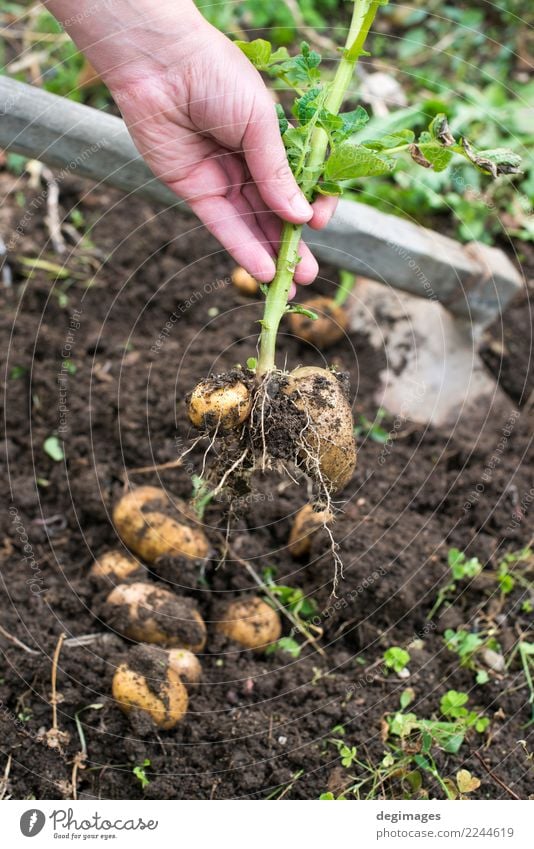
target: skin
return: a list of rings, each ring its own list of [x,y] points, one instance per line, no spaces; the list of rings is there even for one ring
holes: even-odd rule
[[[263,283],[274,277],[281,222],[306,223],[317,230],[326,225],[335,208],[335,199],[320,197],[311,207],[300,191],[289,168],[278,127],[272,97],[259,75],[238,48],[204,19],[190,0],[93,0],[78,0],[74,8],[71,0],[50,0],[45,4],[59,20],[109,88],[122,114],[136,145],[153,172],[188,204],[236,261]],[[319,266],[307,247],[301,243],[295,281],[304,284],[312,282]]]

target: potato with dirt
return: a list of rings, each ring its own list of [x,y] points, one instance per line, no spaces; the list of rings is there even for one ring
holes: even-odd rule
[[[279,639],[282,631],[280,618],[277,612],[259,597],[255,596],[244,599],[236,599],[226,605],[220,610],[216,630],[232,641],[238,643],[244,648],[259,652],[263,652],[271,644]]]
[[[297,512],[291,528],[288,544],[289,550],[292,556],[296,559],[302,558],[309,553],[313,536],[321,529],[325,527],[333,521],[333,514],[328,510],[316,510],[312,504],[306,504]]]
[[[127,584],[121,584],[114,588],[107,597],[102,607],[102,617],[107,624],[118,633],[134,641],[185,649],[197,653],[203,651],[206,641],[206,626],[193,601],[189,598],[178,596],[159,585],[141,582]]]
[[[171,499],[164,490],[151,486],[140,486],[123,495],[116,504],[113,511],[113,522],[120,537],[130,550],[147,563],[152,564],[162,557],[182,559],[204,563],[209,555],[210,545],[206,536],[191,510],[180,499]]]
[[[135,727],[145,720],[163,730],[168,730],[176,726],[185,716],[188,706],[188,695],[187,690],[179,674],[173,667],[168,653],[150,646],[139,645],[130,651],[126,660],[117,667],[112,682],[112,694],[120,709],[130,717]]]
[[[224,433],[235,429],[247,419],[250,414],[252,406],[252,392],[240,372],[237,370],[226,375],[211,376],[200,382],[188,396],[186,400],[189,419],[196,428],[202,431]]]
[[[104,553],[95,560],[89,571],[89,576],[97,586],[105,586],[114,585],[128,581],[135,580],[143,580],[146,574],[146,569],[140,562],[130,555],[118,550],[112,550]]]

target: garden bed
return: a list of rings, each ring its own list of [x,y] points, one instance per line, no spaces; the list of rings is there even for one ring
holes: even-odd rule
[[[30,654],[1,634],[2,664],[0,691],[1,774],[9,763],[7,793],[15,798],[72,798],[72,761],[80,747],[74,714],[95,703],[104,707],[81,714],[89,757],[77,776],[77,798],[317,798],[328,790],[338,796],[356,770],[342,768],[335,744],[342,724],[347,745],[357,747],[359,757],[379,767],[385,751],[384,717],[398,710],[400,693],[409,685],[416,693],[410,709],[423,718],[438,715],[441,695],[452,689],[469,693],[469,704],[491,718],[490,734],[470,736],[457,755],[437,753],[440,776],[453,776],[464,766],[482,780],[472,798],[529,797],[529,729],[528,690],[517,659],[482,686],[443,644],[444,629],[497,629],[496,638],[506,659],[533,616],[522,611],[520,586],[504,597],[491,573],[502,556],[530,543],[528,508],[533,458],[529,411],[487,424],[473,445],[468,421],[449,435],[406,422],[383,421],[392,438],[384,443],[362,435],[357,472],[342,494],[335,534],[345,568],[335,599],[332,595],[333,567],[326,540],[315,538],[309,564],[293,561],[286,547],[293,515],[308,500],[305,489],[274,475],[259,476],[229,529],[230,555],[225,564],[213,560],[200,581],[195,571],[183,572],[182,591],[196,599],[209,628],[214,602],[238,590],[255,589],[240,560],[249,561],[260,575],[265,567],[276,567],[278,581],[301,589],[317,602],[323,633],[320,652],[307,645],[297,659],[282,651],[264,657],[223,646],[212,636],[202,659],[204,679],[192,695],[189,714],[176,730],[139,738],[111,700],[111,679],[127,645],[93,615],[94,590],[86,576],[94,558],[117,542],[109,511],[127,482],[161,485],[184,499],[191,495],[190,467],[135,475],[130,470],[174,460],[193,436],[184,414],[184,396],[205,374],[226,371],[252,354],[261,304],[238,294],[228,281],[233,262],[194,220],[156,212],[144,203],[69,178],[60,188],[64,211],[76,206],[83,215],[86,243],[65,263],[75,274],[57,282],[44,269],[34,271],[24,291],[25,257],[60,262],[49,250],[42,211],[29,216],[10,253],[15,285],[2,293],[2,349],[8,351],[5,443],[2,458],[13,504],[2,513],[2,629],[38,654]],[[517,404],[528,401],[532,339],[525,300],[513,305],[486,341],[486,361]],[[383,361],[364,336],[351,334],[329,351],[329,361],[350,372],[355,418],[375,419],[374,389]],[[487,569],[458,592],[455,602],[429,618],[439,587],[447,582],[447,553],[452,546],[480,559]],[[59,727],[71,735],[65,752],[47,746],[40,731],[51,726],[51,658],[62,631],[70,638],[101,634],[92,643],[63,646],[58,669]],[[10,192],[0,219],[5,242],[24,216],[15,177],[1,172],[1,193]],[[214,551],[221,550],[227,530],[224,501],[210,504],[205,519]],[[409,680],[385,671],[381,662],[385,648],[410,645]],[[283,333],[280,342],[289,366],[317,364],[317,354]],[[42,444],[60,428],[66,462],[48,457]],[[400,778],[377,788],[376,797],[403,797]],[[314,291],[327,292],[336,272],[323,267]],[[205,447],[200,445],[187,457],[198,473]],[[440,787],[426,774],[423,785],[433,797],[443,797]],[[132,771],[147,760],[145,789]],[[24,185],[26,210],[34,196]]]

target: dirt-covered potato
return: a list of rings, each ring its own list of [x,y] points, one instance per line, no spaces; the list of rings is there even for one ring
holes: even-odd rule
[[[143,486],[132,490],[120,498],[113,511],[113,522],[121,538],[128,547],[145,562],[152,563],[162,556],[182,557],[192,560],[205,561],[209,552],[209,541],[200,527],[194,525],[194,520],[185,504],[177,500],[173,502],[163,490],[150,486]]]
[[[202,676],[202,668],[198,657],[192,652],[186,649],[175,648],[168,650],[168,660],[170,668],[179,675],[180,678],[187,684],[195,684],[199,682]]]
[[[319,529],[333,520],[333,515],[329,510],[315,511],[312,504],[307,504],[300,509],[296,515],[290,533],[288,547],[293,557],[298,558],[302,557],[310,551],[312,537]]]
[[[116,550],[112,550],[105,553],[95,560],[89,572],[91,578],[100,583],[121,583],[135,575],[141,577],[144,573],[144,568],[135,558],[120,551]]]
[[[217,631],[248,649],[256,651],[262,651],[270,644],[279,639],[282,630],[279,615],[264,601],[258,597],[250,597],[246,599],[238,599],[231,602],[223,608],[216,626]]]
[[[141,582],[116,586],[108,596],[103,606],[102,615],[107,624],[116,631],[131,640],[170,647],[184,648],[196,652],[202,652],[206,642],[206,625],[191,600],[177,595],[157,585]]]
[[[311,344],[322,350],[332,345],[343,337],[348,326],[348,317],[343,307],[337,305],[333,299],[322,296],[318,296],[303,303],[302,306],[316,313],[318,317],[314,320],[301,313],[293,313],[289,315],[289,322],[292,333],[302,340]]]
[[[325,488],[333,493],[341,489],[349,482],[355,469],[357,457],[353,429],[352,413],[343,388],[335,374],[325,369],[314,367],[300,367],[289,373],[283,392],[289,396],[296,408],[305,413],[308,423],[303,433],[304,445],[300,452],[301,461],[308,469],[312,477],[320,477]]]
[[[113,697],[124,712],[136,718],[141,714],[149,717],[156,726],[165,730],[171,729],[185,716],[188,705],[188,696],[187,691],[179,675],[172,667],[165,653],[160,651],[156,654],[151,646],[137,646],[129,655],[127,661],[118,666],[113,677],[112,688]]]
[[[212,431],[227,432],[237,427],[245,421],[249,415],[252,407],[252,394],[249,388],[238,374],[232,372],[226,375],[210,377],[203,380],[198,384],[186,399],[189,419],[196,428],[205,431]]]
[[[233,271],[231,275],[232,282],[236,289],[242,294],[248,296],[253,296],[257,294],[259,290],[259,282],[243,268],[238,266]]]

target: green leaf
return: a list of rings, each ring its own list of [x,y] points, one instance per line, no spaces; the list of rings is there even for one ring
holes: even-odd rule
[[[358,106],[355,110],[349,112],[343,113],[338,116],[342,121],[340,128],[334,131],[333,136],[336,143],[340,143],[344,141],[352,135],[364,127],[369,120],[369,116],[367,112],[362,106]]]
[[[312,50],[306,42],[302,42],[301,47],[301,52],[295,56],[290,58],[282,63],[277,65],[275,70],[282,74],[287,81],[294,85],[302,83],[314,84],[318,82],[320,78],[318,67],[321,61],[321,55]]]
[[[273,53],[271,43],[263,39],[259,38],[249,42],[238,40],[234,42],[245,55],[258,70],[267,70],[274,64],[284,61],[288,59],[288,54],[286,48],[280,48]]]
[[[415,139],[415,135],[413,131],[409,129],[405,129],[394,133],[388,134],[380,138],[367,140],[363,141],[362,144],[367,148],[374,150],[385,150],[406,144],[412,143]]]
[[[341,186],[334,182],[328,181],[324,181],[315,185],[315,191],[322,195],[340,197],[343,191]]]
[[[59,462],[64,459],[64,454],[61,441],[55,436],[50,436],[44,441],[43,446],[45,452],[50,458],[56,462]]]
[[[404,690],[403,691],[400,696],[400,706],[403,711],[408,705],[412,703],[415,698],[415,692],[413,688],[409,687]]]
[[[390,173],[395,166],[395,160],[379,156],[361,145],[345,142],[335,149],[327,160],[324,172],[325,180],[335,182],[369,176],[377,176]]]
[[[285,115],[284,110],[281,104],[277,103],[275,107],[279,125],[279,129],[282,136],[287,131],[289,127],[289,123]]]
[[[246,362],[247,368],[251,370],[251,371],[255,371],[255,370],[257,366],[257,359],[253,357],[249,357]]]

